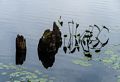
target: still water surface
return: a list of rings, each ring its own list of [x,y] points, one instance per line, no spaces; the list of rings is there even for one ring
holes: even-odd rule
[[[116,74],[120,74],[118,72],[106,66],[100,62],[94,61],[90,61],[93,65],[90,67],[83,67],[72,63],[72,60],[77,59],[81,57],[82,53],[68,54],[64,54],[64,53],[60,47],[58,54],[56,56],[56,60],[52,68],[50,68],[47,70],[44,68],[38,58],[37,51],[37,47],[39,40],[43,33],[45,29],[52,28],[53,21],[55,21],[60,16],[62,16],[64,22],[64,26],[61,28],[62,34],[69,33],[68,30],[67,22],[73,20],[80,24],[80,26],[81,32],[85,30],[89,25],[93,25],[96,24],[100,26],[104,25],[110,29],[109,38],[110,36],[109,46],[105,48],[107,48],[111,45],[115,44],[119,44],[120,36],[119,37],[120,31],[120,1],[118,0],[66,0],[16,0],[0,0],[0,62],[6,64],[15,64],[15,39],[18,33],[24,35],[27,41],[27,58],[23,66],[28,68],[30,69],[32,68],[37,69],[50,76],[57,78],[53,81],[56,82],[116,82],[117,80],[115,77]],[[0,82],[4,82],[9,79],[6,77],[0,76]]]

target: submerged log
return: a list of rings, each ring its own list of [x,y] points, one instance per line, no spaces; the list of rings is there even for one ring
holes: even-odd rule
[[[25,38],[21,35],[18,34],[16,40],[16,65],[22,65],[26,58],[26,42]]]
[[[55,60],[55,56],[58,51],[58,50],[61,46],[62,45],[62,41],[61,32],[57,24],[56,23],[55,21],[53,24],[53,31],[50,31],[50,29],[45,30],[42,37],[40,38],[38,46],[38,53],[39,61],[40,59],[43,65],[47,70],[48,67],[52,67],[52,66]]]

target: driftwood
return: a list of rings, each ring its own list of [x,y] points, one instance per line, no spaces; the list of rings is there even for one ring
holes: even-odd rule
[[[21,35],[18,34],[16,40],[16,65],[22,65],[26,58],[26,42],[25,38]]]
[[[53,24],[53,29],[51,32],[49,29],[45,30],[43,36],[40,38],[38,46],[38,53],[39,61],[40,59],[42,63],[45,68],[51,67],[53,64],[55,60],[55,56],[58,51],[59,48],[61,47],[62,43],[61,31],[60,30],[55,21]],[[62,26],[61,22],[60,25]]]

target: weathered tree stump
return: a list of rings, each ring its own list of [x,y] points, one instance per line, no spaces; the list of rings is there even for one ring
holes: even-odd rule
[[[55,21],[53,24],[53,31],[48,30],[50,29],[45,30],[43,36],[40,38],[38,46],[38,53],[39,61],[40,59],[43,65],[47,70],[48,67],[52,67],[52,66],[55,60],[55,54],[59,51],[57,50],[61,47],[62,43],[61,31],[60,30]]]
[[[27,52],[26,47],[26,42],[25,38],[21,35],[18,34],[16,40],[16,65],[22,65],[26,58],[26,50]]]

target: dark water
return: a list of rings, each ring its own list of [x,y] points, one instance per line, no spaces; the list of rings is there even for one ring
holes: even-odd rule
[[[15,64],[15,39],[18,33],[19,34],[23,34],[27,41],[27,58],[23,66],[32,69],[32,68],[37,69],[50,76],[57,78],[53,81],[56,82],[116,82],[117,79],[115,77],[116,74],[120,74],[118,72],[101,63],[101,62],[94,61],[90,61],[93,65],[90,67],[83,67],[79,65],[73,64],[71,60],[80,59],[83,53],[68,54],[64,54],[64,53],[61,48],[56,56],[56,59],[54,64],[53,67],[48,69],[48,70],[44,69],[44,68],[38,58],[37,51],[37,47],[39,40],[43,33],[45,29],[49,28],[52,29],[52,25],[55,20],[59,18],[61,15],[64,21],[64,26],[61,28],[62,34],[69,33],[68,30],[67,22],[72,20],[72,19],[80,24],[80,28],[79,31],[81,32],[83,31],[90,25],[96,24],[100,26],[104,25],[108,27],[110,29],[109,38],[110,36],[109,46],[103,49],[107,49],[110,46],[114,44],[119,44],[120,36],[119,37],[120,25],[120,1],[118,0],[100,0],[102,1],[90,0],[92,1],[84,0],[55,0],[49,1],[51,0],[0,0],[0,62],[6,64]],[[4,82],[9,79],[6,77],[0,76],[0,81]]]

